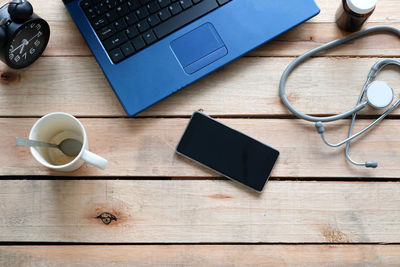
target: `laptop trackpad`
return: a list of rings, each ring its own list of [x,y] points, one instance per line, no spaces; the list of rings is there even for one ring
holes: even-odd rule
[[[171,47],[179,62],[184,70],[188,74],[192,74],[226,55],[228,52],[226,47],[219,35],[211,23],[206,23],[178,38],[171,42]]]

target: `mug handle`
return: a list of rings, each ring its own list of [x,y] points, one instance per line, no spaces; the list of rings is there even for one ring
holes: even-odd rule
[[[87,150],[86,149],[82,155],[81,159],[91,165],[104,170],[106,166],[108,161],[105,159]]]

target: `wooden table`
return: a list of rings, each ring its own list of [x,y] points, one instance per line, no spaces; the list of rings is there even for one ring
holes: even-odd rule
[[[278,95],[278,82],[284,69],[294,58],[310,49],[344,35],[334,24],[334,14],[340,1],[318,0],[321,14],[304,24],[145,111],[135,118],[127,118],[122,108],[60,0],[31,0],[36,12],[50,22],[52,33],[50,43],[43,57],[30,68],[18,72],[0,65],[0,174],[2,178],[0,185],[0,265],[77,265],[82,266],[119,264],[134,265],[188,265],[255,266],[290,265],[319,266],[327,263],[379,266],[400,264],[400,110],[352,145],[352,156],[358,160],[378,160],[381,166],[375,170],[353,167],[344,158],[343,149],[331,149],[323,144],[312,123],[296,120],[282,104]],[[253,193],[195,164],[176,156],[174,149],[191,115],[194,110],[202,110],[223,122],[280,150],[282,154],[262,195]],[[288,97],[301,110],[310,114],[336,114],[354,105],[370,67],[381,57],[400,57],[400,43],[398,38],[387,33],[350,43],[317,57],[299,68],[289,80]],[[27,149],[15,146],[15,136],[27,136],[32,125],[42,115],[57,111],[68,112],[78,117],[86,127],[92,150],[108,159],[110,163],[105,172],[86,165],[74,173],[56,173],[40,166],[31,156]],[[386,24],[400,27],[400,0],[381,0],[367,26]],[[327,125],[327,137],[332,141],[345,137],[349,121],[345,120]],[[386,81],[400,94],[399,68],[389,68],[378,77]],[[357,128],[364,126],[378,113],[367,109],[357,123]],[[110,220],[98,217],[105,212],[114,215]]]

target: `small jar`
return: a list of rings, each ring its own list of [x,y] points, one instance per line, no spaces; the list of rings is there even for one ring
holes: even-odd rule
[[[363,25],[370,16],[374,11],[376,6],[377,0],[342,0],[342,3],[336,13],[336,22],[338,26],[342,29],[346,31],[352,32],[360,30]]]

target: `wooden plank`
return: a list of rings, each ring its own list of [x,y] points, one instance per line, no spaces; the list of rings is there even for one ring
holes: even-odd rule
[[[38,116],[58,110],[81,116],[126,116],[112,90],[93,58],[81,57],[56,57],[54,58],[41,58],[34,67],[20,71],[0,67],[0,116]],[[201,109],[210,114],[229,116],[234,115],[249,116],[290,115],[289,111],[282,104],[278,94],[278,85],[282,73],[293,58],[242,58],[175,94],[140,114],[140,116],[188,116],[195,110]],[[342,112],[354,106],[370,68],[379,58],[315,58],[298,68],[291,77],[287,85],[287,93],[294,105],[301,111],[314,114],[333,114]],[[386,70],[378,78],[386,81],[394,88],[400,88],[400,81],[398,77],[398,69],[393,67]]]
[[[84,39],[74,23],[71,19],[67,21],[48,21],[50,25],[51,33],[50,39],[47,47],[44,52],[43,56],[91,56],[92,54],[89,49]]]
[[[354,166],[347,162],[344,156],[344,148],[334,149],[325,145],[317,133],[313,124],[297,120],[275,119],[222,119],[221,122],[276,148],[282,153],[272,173],[273,177],[327,177],[400,178],[400,137],[398,133],[400,129],[398,120],[387,120],[352,145],[351,156],[358,161],[376,160],[381,165],[376,169],[370,169]],[[219,175],[197,164],[178,156],[175,152],[175,148],[179,141],[188,122],[188,119],[83,119],[82,122],[86,128],[92,151],[108,159],[109,163],[105,171],[85,165],[79,170],[68,174],[75,176],[104,177],[109,176],[120,177],[218,177]],[[0,157],[0,176],[61,175],[66,174],[53,172],[38,164],[33,158],[26,147],[16,147],[15,142],[15,136],[27,137],[29,132],[36,119],[0,119],[0,135],[3,141],[0,145],[0,151],[6,156]],[[326,135],[328,140],[335,141],[344,140],[348,127],[348,121],[341,122],[326,125]],[[357,122],[357,128],[364,127],[370,122],[363,120]]]
[[[352,265],[357,266],[396,266],[400,261],[400,247],[396,245],[265,245],[248,246],[244,245],[176,245],[160,246],[156,245],[142,246],[129,246],[119,245],[117,246],[22,246],[0,247],[0,264],[5,267],[12,266],[94,266],[98,265],[117,266],[234,266],[330,266]]]
[[[247,56],[298,56],[311,49],[323,44],[344,36],[347,34],[339,29],[335,23],[305,23],[286,33],[278,37],[274,40],[249,53]],[[68,22],[60,21],[50,21],[52,33],[49,45],[44,54],[46,56],[90,56],[92,55],[80,33],[72,21]],[[381,34],[370,36],[363,38],[358,41],[349,43],[322,55],[335,56],[378,56],[395,57],[399,55],[398,49],[399,45],[398,37],[391,34]],[[366,27],[379,25],[382,23],[368,23]],[[400,28],[400,23],[387,23],[390,25]]]
[[[68,13],[61,0],[55,1],[48,1],[44,2],[41,0],[30,0],[34,8],[36,13],[41,16],[47,20],[54,21],[65,21],[70,20],[70,16]],[[399,14],[400,10],[400,5],[399,1],[395,0],[380,0],[374,13],[369,20],[371,22],[378,22],[383,23],[400,22],[400,17],[396,14]],[[335,15],[336,11],[339,6],[340,2],[339,1],[325,0],[316,0],[316,2],[319,6],[321,10],[320,14],[311,20],[313,22],[335,22]]]
[[[305,23],[278,37],[273,41],[264,45],[247,55],[248,56],[299,56],[309,50],[321,45],[342,37],[349,34],[340,30],[335,23]],[[370,56],[399,57],[399,38],[393,34],[389,34],[383,33],[383,34],[368,36],[346,44],[322,54],[324,56]],[[366,27],[381,25],[381,23],[367,23]],[[400,24],[396,23],[389,23],[392,26],[400,28]]]
[[[146,243],[233,243],[237,242],[250,243],[374,243],[392,243],[400,241],[400,194],[400,183],[292,182],[269,182],[263,194],[252,193],[229,181],[196,181],[184,180],[154,181],[142,180],[138,181],[80,180],[22,180],[16,181],[2,180],[0,188],[0,209],[4,215],[0,219],[0,240],[7,242],[57,242]],[[103,220],[98,217],[105,212],[114,216],[115,220]]]

